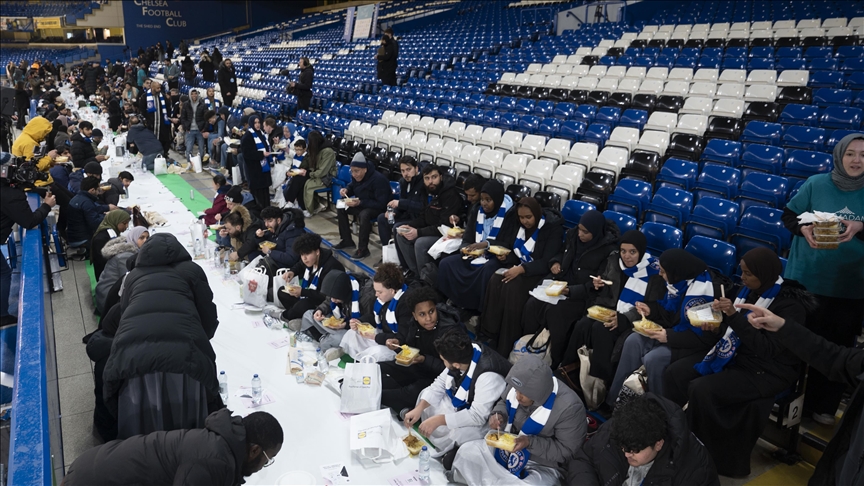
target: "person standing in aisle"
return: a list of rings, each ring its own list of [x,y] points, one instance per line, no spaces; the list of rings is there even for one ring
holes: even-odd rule
[[[397,61],[394,41],[386,35],[381,38],[381,45],[376,56],[377,62],[377,76],[384,85],[392,86],[396,86],[397,82],[396,71],[397,65]]]
[[[246,166],[246,172],[248,177],[249,191],[253,196],[257,205],[262,209],[270,206],[269,189],[272,184],[272,178],[270,172],[271,149],[268,140],[268,136],[275,127],[275,121],[271,119],[263,120],[256,114],[249,117],[249,128],[246,134],[241,138],[241,148]]]
[[[165,67],[163,73],[167,81],[169,89],[179,89],[179,84],[180,66],[176,63],[168,59],[165,59]]]
[[[301,71],[297,82],[291,81],[290,85],[297,99],[298,110],[308,110],[313,96],[312,89],[314,74],[314,70],[308,58],[303,56],[300,60],[299,67]]]
[[[225,106],[232,107],[234,100],[237,95],[238,88],[235,71],[231,59],[224,60],[219,69],[218,76],[218,81]]]

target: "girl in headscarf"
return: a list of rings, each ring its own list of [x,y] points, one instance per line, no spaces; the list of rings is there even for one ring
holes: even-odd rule
[[[783,220],[793,237],[786,273],[789,277],[805,284],[818,300],[820,309],[818,316],[811,316],[806,325],[812,331],[841,346],[852,347],[861,331],[861,323],[864,318],[864,214],[864,133],[854,133],[842,138],[833,151],[833,172],[810,176],[784,209]],[[812,412],[814,420],[827,425],[833,425],[836,411],[846,384],[832,382],[814,369],[808,378],[804,409]],[[839,248],[833,250],[817,249],[812,226],[799,224],[798,217],[802,213],[815,211],[834,213],[845,228],[839,239]]]
[[[581,218],[578,226],[568,231],[563,252],[549,260],[549,273],[545,278],[551,280],[566,281],[568,285],[562,294],[565,298],[554,305],[532,296],[527,300],[522,319],[522,335],[534,334],[546,328],[550,331],[550,351],[553,369],[557,367],[562,360],[574,322],[585,314],[593,286],[592,276],[597,276],[603,269],[608,256],[617,249],[620,232],[616,224],[610,220],[606,220],[601,211],[589,210]],[[543,293],[546,288],[538,288]]]
[[[126,230],[131,219],[130,214],[122,209],[116,209],[109,212],[98,227],[91,241],[91,245],[90,256],[94,271],[95,278],[98,282],[101,274],[107,261],[102,254],[102,250],[107,243],[112,239],[117,237]]]
[[[722,294],[718,285],[713,282],[712,275],[704,261],[684,249],[669,249],[659,257],[660,269],[659,273],[666,281],[666,296],[661,300],[635,303],[636,310],[642,316],[663,327],[657,331],[646,331],[646,335],[632,333],[625,341],[620,361],[606,401],[609,405],[614,407],[616,399],[626,378],[641,365],[645,366],[652,393],[663,396],[663,372],[670,363],[683,359],[691,366],[699,362],[720,337],[715,330],[704,330],[691,325],[686,313],[688,308],[711,302]]]
[[[589,375],[606,381],[607,386],[612,380],[620,351],[625,339],[632,331],[634,322],[642,319],[635,307],[636,302],[660,300],[666,292],[665,281],[659,275],[659,261],[647,251],[647,239],[639,230],[630,230],[621,236],[619,250],[609,255],[602,273],[592,280],[592,286],[589,290],[592,305],[597,305],[615,311],[614,315],[603,322],[584,316],[576,322],[561,365],[566,376],[578,369],[578,349],[585,345],[591,350]],[[611,285],[604,284],[603,280],[612,281]],[[598,397],[599,402],[605,399],[604,395]],[[570,320],[574,320],[579,316],[573,316]]]
[[[101,254],[106,263],[105,264],[95,290],[97,312],[102,316],[107,310],[105,304],[111,289],[117,281],[125,275],[127,271],[126,263],[129,258],[135,256],[140,248],[149,237],[149,233],[146,227],[140,226],[134,226],[124,235],[117,236],[106,243],[102,249]]]
[[[521,337],[522,310],[529,297],[529,291],[539,284],[547,272],[549,262],[560,250],[563,233],[563,219],[558,209],[542,208],[534,197],[523,197],[516,206],[516,211],[509,212],[507,218],[518,218],[518,229],[512,240],[496,242],[501,246],[513,250],[505,255],[500,255],[496,257],[507,269],[503,273],[499,271],[490,278],[486,292],[484,310],[480,322],[480,334],[497,340],[499,353],[506,357],[512,349],[513,343]]]
[[[783,268],[779,257],[770,248],[760,247],[746,253],[740,261],[742,286],[734,299],[719,297],[713,303],[714,309],[724,312],[724,322],[719,332],[724,336],[701,361],[692,367],[687,359],[670,364],[665,373],[665,395],[682,406],[688,402],[687,417],[691,430],[702,441],[713,458],[719,474],[730,477],[742,477],[750,474],[750,457],[752,449],[768,422],[771,409],[777,395],[793,386],[799,378],[801,362],[777,340],[777,334],[751,327],[747,318],[749,311],[737,309],[734,305],[744,303],[764,308],[786,319],[797,319],[816,308],[816,299],[798,283],[781,277]]]
[[[438,273],[438,289],[447,296],[455,306],[477,313],[482,310],[485,297],[485,290],[490,278],[501,266],[501,262],[493,255],[487,253],[474,259],[465,259],[460,251],[441,260]],[[486,249],[501,242],[511,241],[518,229],[518,218],[506,217],[512,206],[512,200],[506,195],[502,184],[494,179],[486,182],[481,189],[480,207],[475,214],[469,214],[465,231],[462,238],[462,246],[464,251],[468,252]]]

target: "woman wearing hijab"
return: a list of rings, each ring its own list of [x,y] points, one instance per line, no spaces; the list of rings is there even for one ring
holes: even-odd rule
[[[248,180],[249,191],[253,196],[257,205],[262,209],[270,206],[269,189],[272,184],[272,178],[270,172],[271,148],[268,140],[268,136],[275,126],[275,120],[263,120],[257,115],[251,115],[248,120],[249,128],[241,139],[241,150],[244,158]]]
[[[568,375],[578,368],[577,350],[584,346],[591,350],[589,375],[604,380],[608,387],[614,377],[615,367],[625,340],[633,330],[633,322],[642,319],[635,307],[636,302],[660,300],[666,292],[665,281],[659,275],[659,261],[647,251],[647,239],[639,230],[630,230],[622,235],[619,250],[609,255],[604,269],[589,289],[592,305],[598,305],[615,311],[614,315],[603,322],[584,316],[576,322],[561,364],[564,373]],[[606,286],[603,280],[613,282]],[[598,397],[601,401],[606,397]]]
[[[818,299],[820,311],[818,316],[810,316],[806,324],[810,330],[832,342],[843,346],[852,347],[861,329],[864,312],[864,228],[864,132],[846,135],[833,150],[834,165],[832,173],[814,175],[808,178],[795,196],[788,202],[783,214],[784,225],[794,234],[786,272],[787,277],[803,283]],[[825,425],[832,425],[845,385],[827,380],[823,374],[813,370],[808,378],[804,410],[813,414],[813,419]],[[816,211],[834,213],[845,227],[840,237],[839,249],[831,250],[817,249],[811,224],[799,224],[798,217],[802,213]]]
[[[149,237],[149,233],[146,227],[140,226],[134,226],[124,235],[117,236],[106,243],[102,249],[101,254],[106,263],[105,264],[95,289],[96,307],[98,314],[104,316],[107,309],[105,304],[111,289],[117,281],[125,275],[127,271],[126,263],[129,258],[135,256],[140,248]]]
[[[521,335],[534,334],[545,328],[550,331],[550,351],[553,369],[560,365],[575,320],[584,315],[588,306],[590,293],[593,288],[592,277],[602,271],[609,255],[617,249],[620,232],[617,225],[611,220],[606,220],[602,213],[595,210],[585,212],[581,219],[578,226],[568,231],[564,245],[564,251],[550,260],[547,278],[567,282],[568,286],[562,294],[565,298],[554,305],[530,296],[523,312]]]
[[[104,217],[102,222],[97,228],[91,240],[91,248],[90,252],[95,278],[98,281],[107,261],[102,254],[102,250],[107,243],[112,239],[117,237],[126,230],[132,217],[124,209],[116,209],[111,211]]]
[[[491,277],[501,266],[501,262],[493,255],[489,254],[473,259],[464,259],[462,253],[456,253],[441,260],[438,273],[438,290],[447,296],[454,306],[477,312],[481,311],[485,300],[485,288]],[[506,195],[502,184],[494,179],[486,182],[481,189],[480,206],[477,212],[469,215],[462,239],[462,248],[466,251],[484,250],[500,242],[512,241],[518,229],[519,223],[516,217],[506,218],[512,206],[512,200]]]
[[[542,209],[537,200],[532,197],[524,197],[517,203],[515,212],[510,210],[506,218],[518,218],[518,229],[512,240],[504,241],[499,239],[496,243],[513,251],[496,257],[507,270],[493,275],[489,281],[485,298],[484,310],[480,320],[480,332],[484,335],[498,340],[498,352],[507,357],[512,349],[513,343],[521,337],[522,310],[529,296],[529,291],[539,284],[548,270],[549,262],[560,250],[563,232],[563,218],[558,210],[549,208]]]
[[[206,49],[202,53],[200,57],[199,65],[198,66],[201,71],[203,81],[210,82],[216,82],[215,69],[216,64],[212,60],[209,54]]]
[[[675,362],[665,369],[665,396],[682,406],[689,402],[686,412],[691,431],[702,441],[713,458],[719,474],[730,477],[742,477],[750,475],[750,453],[766,425],[776,396],[796,383],[800,375],[801,361],[777,341],[777,334],[755,328],[749,324],[746,310],[736,308],[735,304],[754,304],[786,319],[795,319],[816,308],[816,299],[798,283],[781,277],[783,268],[779,258],[771,249],[760,247],[747,252],[740,261],[742,286],[734,300],[721,297],[712,302],[713,309],[723,312],[724,318],[720,331],[723,337],[700,362],[693,366],[686,360]]]
[[[716,296],[722,295],[719,284],[714,282],[715,277],[702,260],[684,249],[670,249],[662,253],[659,258],[660,268],[659,273],[667,282],[665,298],[657,301],[635,302],[637,313],[662,326],[662,330],[646,331],[646,335],[633,333],[626,339],[618,367],[606,400],[607,404],[614,407],[618,395],[626,378],[644,364],[652,393],[663,396],[663,373],[670,363],[683,359],[691,366],[699,362],[720,338],[715,330],[704,330],[691,325],[685,311],[691,307],[712,302]]]

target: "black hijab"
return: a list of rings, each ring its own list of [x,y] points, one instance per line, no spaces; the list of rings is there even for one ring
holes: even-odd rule
[[[700,259],[686,250],[680,249],[670,249],[665,251],[660,255],[659,260],[661,266],[666,273],[668,282],[673,285],[683,281],[695,278],[704,272],[709,267]]]
[[[647,239],[641,231],[635,230],[629,230],[622,235],[620,239],[620,244],[630,244],[634,246],[639,253],[639,261],[641,261],[647,250]]]
[[[534,218],[534,226],[528,229],[534,230],[539,225],[542,215],[542,209],[539,203],[535,198],[531,197],[524,197],[519,200],[517,207],[526,207],[531,211]]]
[[[760,295],[770,289],[774,284],[783,271],[782,264],[776,253],[772,250],[766,247],[758,247],[749,251],[742,256],[742,259],[752,274],[760,280],[761,286],[756,292]]]
[[[505,195],[505,191],[503,185],[498,181],[494,179],[490,179],[483,185],[480,192],[488,195],[493,201],[493,208],[492,212],[485,215],[488,217],[494,217],[503,203]]]

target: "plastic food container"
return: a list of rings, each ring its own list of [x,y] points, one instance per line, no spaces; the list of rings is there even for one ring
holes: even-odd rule
[[[567,286],[567,282],[563,281],[554,281],[545,289],[545,294],[549,296],[560,296],[561,294]]]
[[[495,255],[506,255],[510,253],[511,251],[510,249],[497,245],[493,245],[488,248],[489,252]]]
[[[600,306],[595,305],[587,309],[588,317],[599,321],[604,322],[610,318],[615,315],[616,311]]]
[[[260,249],[261,248],[268,248],[272,250],[276,247],[276,243],[268,241],[264,241],[259,244]]]
[[[512,452],[515,448],[515,440],[517,436],[512,434],[495,430],[491,430],[486,434],[485,439],[487,445],[509,452]]]
[[[406,366],[404,367],[410,366],[416,356],[419,355],[419,349],[403,345],[402,347],[402,351],[396,355],[395,359],[396,365]]]
[[[368,323],[362,323],[357,326],[357,332],[362,336],[368,338],[373,338],[376,334],[376,327]]]
[[[641,320],[633,322],[634,331],[646,337],[651,337],[645,331],[654,331],[663,330],[662,326],[659,325],[643,317]]]
[[[329,328],[334,329],[339,329],[343,327],[344,323],[344,319],[340,319],[333,316],[329,316],[331,317],[326,318],[322,321],[322,325]]]
[[[708,303],[693,307],[687,310],[687,317],[693,327],[709,327],[716,328],[721,325],[723,316],[721,312],[713,309],[711,303]]]
[[[452,227],[447,230],[447,236],[454,237],[459,237],[463,235],[464,231],[464,229],[457,227]]]
[[[482,255],[484,251],[483,249],[469,250],[465,246],[461,251],[464,255],[469,256],[480,256]]]

